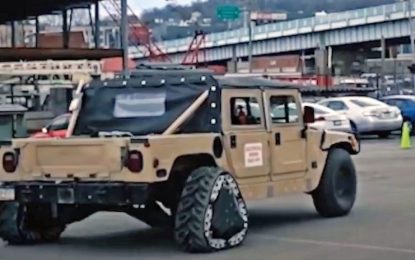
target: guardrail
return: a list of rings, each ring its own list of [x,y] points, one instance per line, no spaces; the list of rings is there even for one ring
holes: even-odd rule
[[[406,2],[400,2],[391,4],[347,11],[308,18],[286,21],[257,26],[253,28],[253,40],[260,40],[300,34],[341,28],[402,19],[409,17]],[[234,30],[208,34],[206,38],[206,48],[218,47],[225,45],[243,43],[249,41],[249,30],[244,28]],[[168,53],[185,52],[187,49],[192,37],[188,37],[174,40],[159,42],[160,47]],[[133,55],[140,57],[142,55],[131,49]],[[412,5],[412,10],[415,10],[415,5]],[[415,16],[415,12],[412,12],[412,16]]]

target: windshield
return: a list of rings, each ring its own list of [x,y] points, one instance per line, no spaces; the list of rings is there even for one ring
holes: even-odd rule
[[[308,106],[314,108],[315,113],[318,114],[330,114],[336,112],[326,107],[320,105],[308,103],[304,103],[304,106]]]

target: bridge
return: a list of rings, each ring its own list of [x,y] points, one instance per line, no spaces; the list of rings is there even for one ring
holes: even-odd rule
[[[404,2],[390,4],[330,14],[308,18],[255,26],[252,30],[252,55],[256,56],[295,52],[331,47],[368,43],[380,45],[380,39],[399,41],[399,43],[409,43],[409,37],[410,33],[408,4]],[[205,61],[212,63],[249,57],[249,29],[243,28],[234,30],[217,33],[207,34],[205,43],[206,53]],[[158,44],[174,63],[181,63],[192,39],[192,37],[160,42]],[[146,56],[135,47],[131,47],[129,51],[132,58],[145,61]],[[415,16],[415,8],[412,4],[411,16]]]

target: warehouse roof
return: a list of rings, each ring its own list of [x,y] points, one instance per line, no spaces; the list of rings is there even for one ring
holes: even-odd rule
[[[0,23],[11,21],[23,20],[29,17],[33,17],[41,15],[50,14],[54,12],[65,8],[71,6],[80,6],[96,2],[95,0],[38,0],[14,0],[2,5],[2,9],[0,13]]]

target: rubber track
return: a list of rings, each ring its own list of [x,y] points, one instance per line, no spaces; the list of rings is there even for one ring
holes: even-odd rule
[[[17,226],[16,221],[18,217],[17,212],[18,214],[18,203],[13,203],[5,202],[0,204],[0,237],[4,240],[10,243],[16,243],[21,240],[21,236]]]
[[[193,171],[187,180],[182,193],[181,199],[179,203],[175,223],[175,239],[186,251],[193,252],[209,252],[214,250],[208,243],[205,237],[204,230],[204,223],[205,211],[209,203],[211,192],[217,178],[221,175],[222,171],[220,169],[211,167],[203,167]]]
[[[60,236],[60,235],[64,230],[66,226],[59,226],[44,228],[39,228],[39,231],[33,230],[22,230],[17,226],[20,221],[19,217],[19,204],[14,202],[0,203],[0,237],[4,240],[11,244],[21,245],[22,244],[32,244],[44,241],[45,242],[51,242],[57,240]]]

